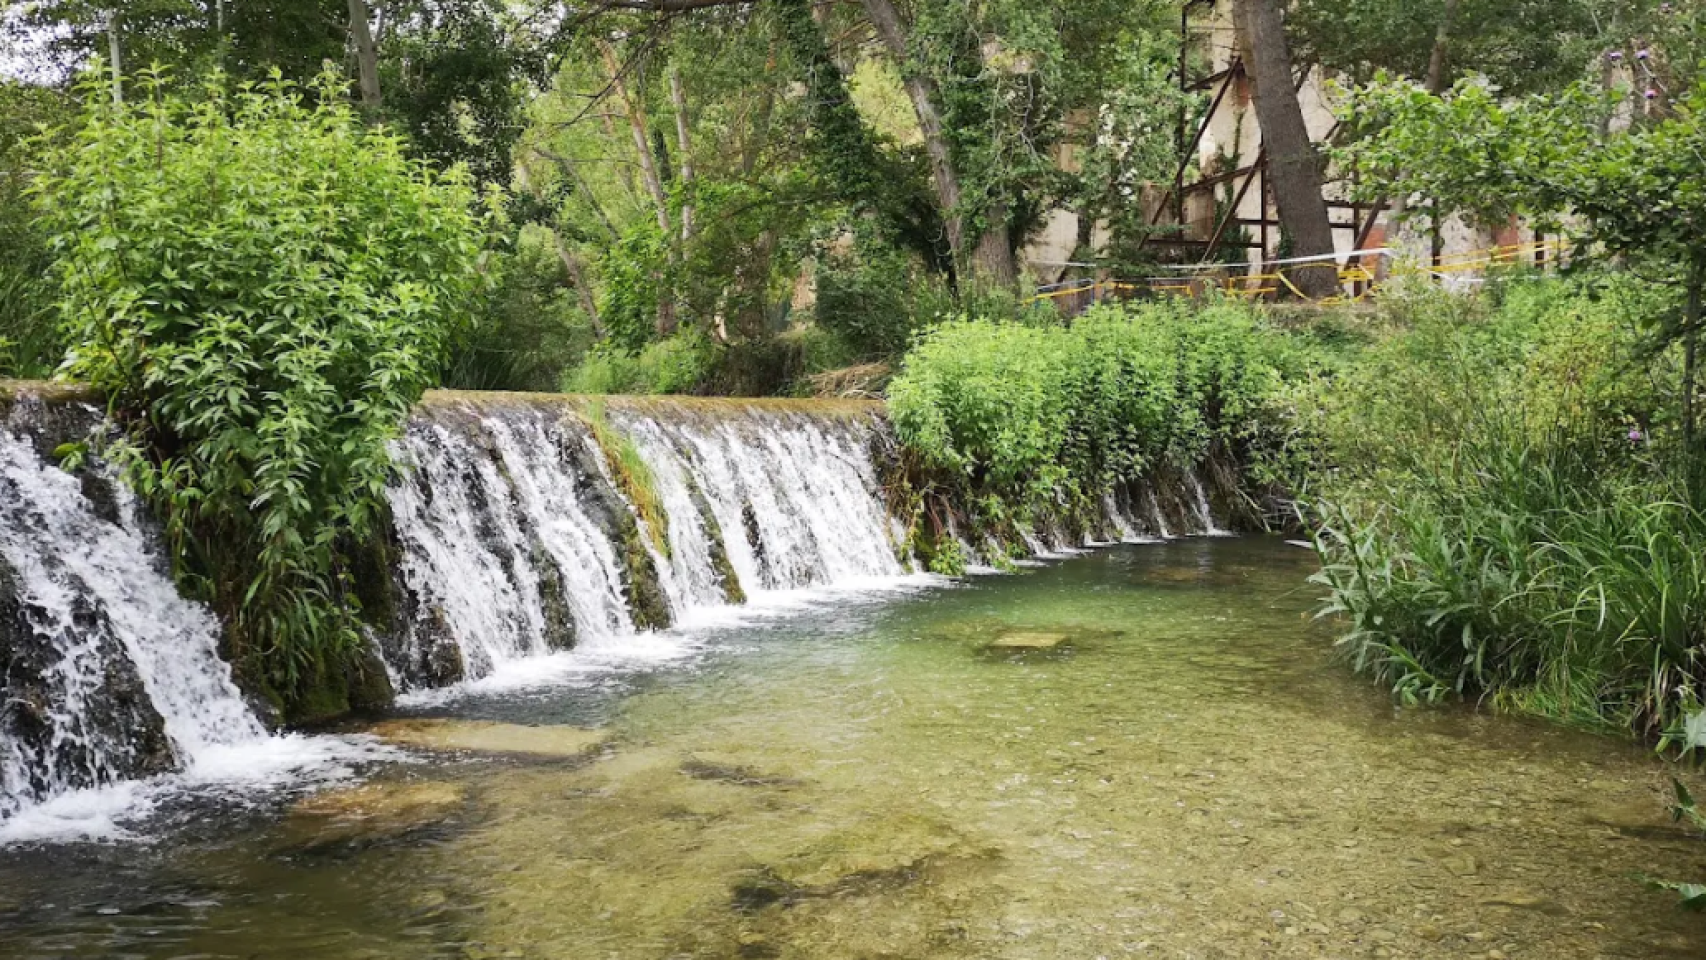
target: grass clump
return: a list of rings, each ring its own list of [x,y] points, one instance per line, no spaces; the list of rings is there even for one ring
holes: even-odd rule
[[[1679,435],[1677,358],[1638,333],[1652,312],[1667,309],[1666,296],[1628,277],[1517,281],[1496,297],[1447,300],[1430,297],[1401,305],[1408,324],[1330,382],[1314,384],[1296,398],[1312,466],[1305,477],[1329,596],[1326,610],[1348,621],[1340,642],[1357,668],[1388,684],[1406,702],[1468,697],[1590,728],[1626,729],[1693,748],[1684,724],[1699,711],[1706,674],[1706,513],[1689,478],[1692,456]]]

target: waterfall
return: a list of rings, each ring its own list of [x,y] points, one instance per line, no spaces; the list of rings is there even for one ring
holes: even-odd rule
[[[58,794],[193,765],[219,748],[265,740],[268,736],[231,681],[230,668],[217,654],[220,627],[208,610],[179,596],[128,489],[93,476],[78,477],[47,464],[27,438],[0,429],[0,664],[6,671],[0,678],[0,818]]]
[[[712,586],[716,572],[705,566],[718,537],[743,590],[788,590],[905,573],[896,553],[871,453],[875,415],[812,414],[776,404],[707,404],[695,415],[663,417],[652,411],[630,411],[620,418],[659,478],[671,519],[671,538],[682,594],[672,599],[683,608],[721,602]]]
[[[470,680],[540,682],[678,654],[692,632],[663,630],[752,600],[791,603],[797,591],[894,583],[914,566],[885,498],[882,466],[893,438],[880,406],[872,403],[608,398],[486,394],[433,394],[415,410],[391,449],[399,468],[388,490],[391,520],[378,539],[374,590],[373,637],[397,690],[423,694]],[[100,427],[97,410],[42,393],[0,396],[0,842],[33,835],[23,822],[50,819],[89,791],[129,782],[251,786],[300,780],[316,771],[340,776],[347,761],[372,756],[373,746],[334,737],[271,737],[249,709],[218,653],[221,627],[210,611],[176,592],[157,529],[123,484],[95,469],[61,471],[45,452]],[[1102,500],[1103,528],[1126,541],[1193,531],[1218,532],[1199,476],[1168,471],[1123,485]],[[1052,556],[1077,547],[1062,524],[1020,532],[1034,556]],[[1005,554],[1000,545],[966,543],[949,509],[946,522],[973,565]]]
[[[608,641],[769,592],[838,585],[903,574],[871,450],[880,422],[875,406],[723,401],[611,402],[607,429],[635,447],[664,514],[662,532],[647,527],[590,428],[585,402],[569,398],[444,396],[422,405],[395,450],[403,470],[390,492],[408,614],[385,653],[407,688],[417,688],[482,677],[512,664],[590,641]]]
[[[400,570],[414,611],[386,652],[405,685],[441,683],[488,674],[505,663],[573,646],[576,642],[633,633],[629,574],[617,552],[621,537],[620,512],[627,509],[592,458],[597,456],[583,423],[545,409],[519,404],[425,408],[414,417],[394,451],[401,470],[389,493],[400,548]]]

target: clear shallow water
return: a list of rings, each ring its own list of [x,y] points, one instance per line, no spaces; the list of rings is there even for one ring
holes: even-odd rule
[[[1689,957],[1706,955],[1706,923],[1637,884],[1635,874],[1706,879],[1706,845],[1670,828],[1663,807],[1670,769],[1634,746],[1464,710],[1394,711],[1384,696],[1330,662],[1325,636],[1307,622],[1309,553],[1273,541],[1206,539],[1112,549],[1038,569],[880,601],[851,600],[709,632],[686,661],[561,687],[479,691],[418,707],[428,713],[521,723],[602,726],[612,739],[595,758],[559,761],[469,756],[393,765],[377,775],[431,809],[416,829],[331,837],[306,830],[283,806],[164,810],[146,845],[67,845],[0,850],[0,956],[593,958],[744,957],[824,958],[1357,957]],[[1068,634],[1056,651],[995,652],[987,642],[1013,629]]]

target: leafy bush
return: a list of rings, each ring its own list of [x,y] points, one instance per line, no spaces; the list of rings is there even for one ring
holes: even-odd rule
[[[817,277],[816,325],[848,346],[860,360],[890,356],[902,352],[920,319],[915,315],[912,292],[918,279],[908,256],[894,249],[870,249],[857,256],[827,258]]]
[[[1076,510],[1124,481],[1141,476],[1166,460],[1185,466],[1201,458],[1215,440],[1241,448],[1261,437],[1271,399],[1289,374],[1300,374],[1312,362],[1247,308],[1226,303],[1199,308],[1182,300],[1146,304],[1097,307],[1068,327],[973,321],[951,321],[928,333],[908,355],[890,390],[890,415],[903,442],[932,469],[964,486],[971,502],[1002,503],[1026,516]]]
[[[515,251],[488,256],[487,273],[494,280],[476,306],[472,322],[459,331],[442,382],[445,387],[476,390],[551,391],[559,388],[565,369],[590,346],[595,336],[590,322],[578,304],[559,260],[537,229],[523,229]]]
[[[53,160],[38,196],[56,251],[70,374],[106,393],[130,430],[114,451],[132,484],[163,514],[180,580],[222,613],[238,670],[280,697],[296,715],[315,710],[360,646],[351,611],[356,608],[344,545],[361,543],[382,510],[390,463],[385,449],[412,404],[436,377],[444,351],[476,285],[481,229],[470,190],[459,173],[441,177],[407,156],[399,138],[369,128],[347,107],[340,78],[327,74],[307,96],[283,81],[232,90],[215,76],[192,99],[165,95],[159,78],[140,78],[128,103],[112,104],[98,82],[85,86],[82,124]]]

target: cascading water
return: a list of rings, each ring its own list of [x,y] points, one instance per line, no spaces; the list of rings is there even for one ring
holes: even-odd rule
[[[79,478],[43,462],[27,438],[0,431],[0,630],[0,691],[7,697],[0,715],[0,817],[60,793],[187,766],[219,748],[265,740],[268,736],[232,682],[230,668],[218,655],[219,626],[208,610],[179,596],[152,539],[135,513],[133,498],[121,484]],[[99,503],[84,491],[92,485],[102,491]]]
[[[401,549],[401,573],[413,610],[385,652],[407,685],[425,685],[485,675],[504,663],[572,646],[577,641],[633,633],[627,574],[617,553],[623,505],[595,465],[586,428],[576,420],[518,403],[488,407],[444,406],[425,409],[413,419],[395,451],[402,470],[389,495]]]
[[[871,453],[875,427],[874,410],[814,415],[776,404],[707,405],[695,415],[660,417],[655,412],[629,411],[620,418],[658,477],[671,519],[671,539],[681,594],[671,599],[682,609],[722,602],[719,592],[724,586],[707,563],[717,550],[716,535],[744,590],[788,590],[905,573],[897,556]]]
[[[902,574],[870,448],[879,424],[877,407],[822,404],[809,413],[798,405],[701,401],[610,405],[608,429],[633,444],[664,513],[662,534],[645,526],[588,423],[586,409],[572,399],[448,397],[429,399],[396,447],[404,474],[390,491],[408,615],[385,652],[406,687],[418,688],[485,676],[506,665],[589,641],[606,641],[744,599],[750,593],[824,586]]]

